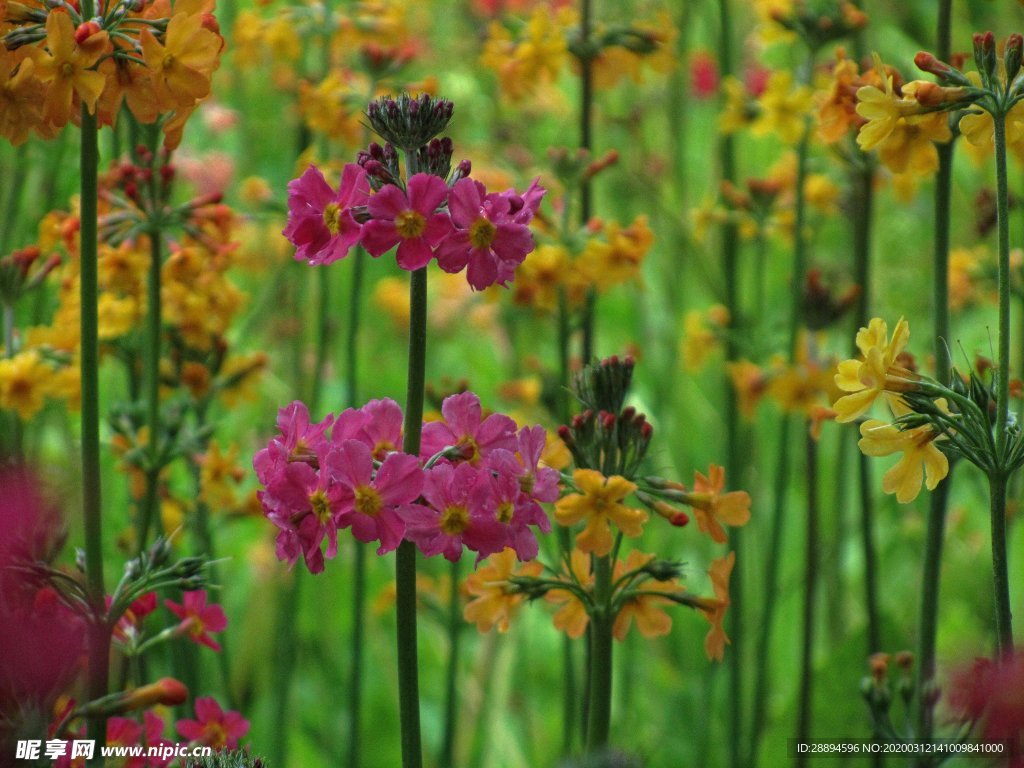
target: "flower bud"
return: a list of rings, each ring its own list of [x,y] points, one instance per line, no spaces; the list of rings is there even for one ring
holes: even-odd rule
[[[995,40],[992,31],[982,33],[975,33],[973,37],[973,47],[976,66],[981,74],[983,82],[987,87],[997,78]]]
[[[938,59],[931,53],[924,51],[919,51],[914,58],[915,64],[921,71],[935,75],[944,84],[948,83],[965,86],[971,85],[970,81],[962,72],[950,65]]]
[[[1004,64],[1007,83],[1012,83],[1021,69],[1022,57],[1024,54],[1024,37],[1019,33],[1012,33],[1008,38],[1006,42],[1004,54]]]

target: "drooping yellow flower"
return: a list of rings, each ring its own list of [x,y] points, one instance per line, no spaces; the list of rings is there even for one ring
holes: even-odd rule
[[[621,502],[638,488],[635,484],[618,475],[607,477],[593,469],[576,469],[573,474],[573,483],[583,493],[572,493],[559,500],[555,508],[555,519],[560,525],[570,526],[585,520],[586,526],[576,537],[576,545],[581,551],[601,556],[606,555],[611,551],[613,543],[609,522],[614,522],[621,532],[627,536],[639,536],[648,517],[645,511],[627,507]]]
[[[858,444],[864,454],[870,456],[887,456],[898,452],[902,453],[902,458],[883,475],[883,490],[887,493],[894,493],[899,503],[909,503],[918,496],[923,482],[932,491],[949,472],[948,458],[934,443],[946,438],[929,424],[909,429],[901,429],[894,424],[878,420],[868,420],[861,425],[860,432],[862,436]],[[897,405],[894,410],[898,416],[910,411],[906,407]],[[943,411],[948,410],[944,399],[936,402]]]
[[[938,154],[934,144],[949,141],[952,137],[945,112],[925,112],[914,96],[919,85],[918,81],[905,84],[900,95],[895,92],[891,75],[886,78],[884,91],[872,85],[860,88],[857,93],[858,102],[857,113],[867,120],[858,133],[857,142],[863,151],[878,148],[880,161],[895,174],[910,173],[919,176],[928,176],[938,168]]]
[[[674,604],[670,598],[652,594],[632,595],[623,602],[613,626],[613,636],[620,641],[624,640],[634,620],[641,635],[647,639],[666,635],[670,632],[672,624],[671,616],[663,610],[663,606]],[[640,568],[655,558],[654,554],[645,554],[633,549],[626,559],[616,562],[613,577],[614,582],[627,573]],[[681,592],[685,589],[673,580],[663,581],[652,580],[643,582],[639,587],[645,592],[659,592],[667,595]]]
[[[750,520],[750,495],[744,491],[734,491],[723,493],[725,485],[725,472],[723,467],[711,464],[707,476],[695,471],[695,480],[693,492],[687,494],[686,503],[693,508],[700,530],[710,535],[713,540],[721,544],[727,541],[727,535],[722,524],[734,527],[744,526]]]
[[[481,634],[497,626],[499,632],[507,632],[511,622],[525,598],[524,593],[513,591],[509,580],[513,575],[539,577],[543,569],[540,563],[535,561],[523,564],[519,567],[514,549],[506,548],[501,552],[490,556],[485,564],[468,577],[465,584],[466,590],[472,598],[465,607],[463,614],[465,620],[476,624]]]
[[[880,318],[873,318],[867,328],[861,328],[856,337],[856,343],[863,356],[862,360],[850,359],[840,362],[834,382],[841,391],[852,393],[837,400],[833,406],[838,415],[836,419],[840,423],[852,421],[865,413],[880,395],[886,392],[908,391],[912,389],[914,374],[895,362],[904,349],[909,339],[909,326],[902,316],[893,331],[892,338],[887,337],[887,324]]]

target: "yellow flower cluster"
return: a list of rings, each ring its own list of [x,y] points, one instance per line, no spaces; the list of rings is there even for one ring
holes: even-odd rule
[[[70,8],[30,0],[24,4],[0,4],[0,33],[5,44],[0,46],[0,135],[19,145],[33,132],[50,139],[68,122],[77,121],[82,104],[104,124],[113,124],[123,103],[140,122],[152,123],[162,114],[175,113],[164,125],[168,147],[178,146],[183,125],[200,100],[209,95],[212,74],[218,66],[224,43],[212,14],[213,0],[178,0],[172,5],[167,2],[140,4],[138,10],[127,10],[129,6],[99,3],[103,26],[95,20],[81,18]],[[45,24],[35,20],[45,14]]]
[[[579,21],[575,11],[569,8],[560,8],[553,13],[539,4],[516,35],[501,22],[495,21],[490,24],[487,38],[480,58],[481,64],[497,74],[503,92],[513,100],[520,100],[533,93],[537,86],[554,82],[568,62],[567,32]]]
[[[548,312],[557,309],[559,292],[563,289],[570,306],[580,305],[590,287],[603,293],[615,286],[639,279],[642,262],[653,244],[654,237],[646,216],[640,215],[627,228],[614,221],[592,225],[580,251],[574,255],[568,246],[563,244],[541,244],[517,270],[515,282],[511,286],[513,303]]]

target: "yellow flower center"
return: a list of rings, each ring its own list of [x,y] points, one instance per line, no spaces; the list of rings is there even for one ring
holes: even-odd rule
[[[203,743],[210,746],[215,750],[224,748],[227,744],[227,734],[225,729],[219,722],[213,721],[206,721],[203,725],[203,732],[204,736]]]
[[[172,68],[175,62],[175,57],[171,54],[167,53],[165,56],[162,63],[162,68],[166,70]]]
[[[423,234],[426,225],[426,221],[423,215],[417,211],[413,210],[404,210],[395,217],[395,225],[396,229],[403,239],[411,239],[419,237]]]
[[[497,507],[497,520],[502,523],[509,523],[513,517],[514,511],[514,504],[509,501],[504,501]]]
[[[340,229],[340,223],[341,209],[338,204],[333,202],[326,205],[322,215],[324,223],[332,236],[337,235]]]
[[[69,62],[66,62],[60,65],[60,72],[63,77],[69,78],[73,76],[75,72],[75,68],[73,64]]]
[[[493,241],[497,229],[491,221],[483,217],[478,217],[472,224],[469,231],[469,239],[474,248],[488,248]]]
[[[355,510],[360,513],[371,516],[376,516],[380,511],[382,506],[382,502],[379,494],[376,489],[369,486],[361,485],[356,487],[354,505]]]
[[[310,498],[310,502],[313,513],[317,518],[321,524],[326,524],[329,520],[331,516],[331,511],[329,503],[326,496],[323,491],[316,491]]]
[[[467,507],[459,505],[450,505],[443,510],[440,526],[441,530],[446,534],[451,535],[457,535],[462,533],[468,525],[469,520],[469,516]]]

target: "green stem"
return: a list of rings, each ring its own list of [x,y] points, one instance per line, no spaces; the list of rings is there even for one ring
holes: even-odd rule
[[[80,355],[81,377],[82,484],[87,583],[96,617],[105,616],[104,599],[100,449],[99,430],[100,425],[98,367],[99,363],[98,326],[98,130],[95,116],[82,105],[80,163],[81,171],[80,204],[80,320],[81,350]],[[91,701],[107,694],[110,630],[105,621],[95,620],[91,625],[89,641],[88,695]],[[102,743],[105,738],[106,718],[100,714],[88,719],[88,734]],[[104,761],[100,756],[94,764],[102,765]],[[83,11],[92,3],[84,0]]]
[[[930,497],[922,575],[919,633],[914,684],[914,723],[916,739],[927,741],[932,738],[934,727],[934,708],[933,681],[936,665],[936,642],[939,606],[941,568],[951,477],[947,477]],[[949,350],[950,318],[948,278],[948,261],[950,245],[950,230],[953,142],[937,145],[939,164],[935,183],[933,265],[933,334],[935,346],[936,376],[941,383],[948,384],[951,375]],[[951,49],[951,20],[952,0],[941,0],[938,4],[936,55],[943,61],[948,60]],[[920,768],[931,764],[931,759],[921,756],[914,763]]]
[[[995,598],[996,647],[1000,655],[1011,653],[1013,649],[1012,620],[1009,587],[1006,542],[1006,505],[1007,473],[1004,467],[1007,455],[1009,412],[1010,318],[1010,288],[1008,190],[1006,156],[1006,114],[994,114],[993,118],[996,161],[997,193],[999,322],[996,407],[996,455],[995,466],[989,474],[993,571]]]
[[[314,366],[311,387],[309,407],[312,413],[318,413],[319,405],[322,395],[325,373],[324,369],[330,340],[331,323],[329,314],[330,302],[330,270],[319,268],[317,272],[318,299]]]
[[[0,206],[2,213],[0,220],[0,253],[6,254],[12,250],[12,230],[19,221],[18,213],[22,200],[22,191],[25,187],[26,163],[28,145],[24,144],[14,149],[14,161],[7,174],[4,187],[0,192],[2,199]]]
[[[149,435],[148,464],[145,472],[146,486],[143,506],[140,511],[138,523],[137,552],[145,550],[150,530],[157,516],[157,486],[159,482],[161,455],[160,403],[159,398],[162,318],[161,294],[162,236],[159,226],[153,225],[149,231],[150,259],[147,287],[147,310],[144,351],[146,412]]]
[[[818,575],[818,554],[820,545],[818,527],[817,484],[817,443],[808,433],[806,439],[807,524],[806,528],[804,594],[800,681],[796,738],[805,742],[809,740],[811,728],[813,689],[813,653]],[[797,759],[797,766],[806,765],[807,755],[802,752]]]
[[[361,760],[361,734],[363,651],[365,643],[365,614],[367,567],[366,545],[354,539],[355,555],[353,566],[353,616],[349,704],[349,768],[358,768]],[[345,361],[349,404],[356,407],[358,395],[358,342],[361,313],[361,294],[366,255],[362,247],[357,247],[352,257],[353,261],[352,279],[349,298],[349,319],[347,332]]]
[[[416,548],[410,541],[404,540],[396,551],[396,598],[399,695],[403,768],[419,768],[423,764],[420,733],[416,614]],[[424,401],[427,328],[427,275],[425,267],[412,272],[410,279],[410,327],[407,392],[405,412],[403,451],[415,456],[419,454]]]
[[[766,568],[764,582],[764,606],[755,646],[765,658],[770,658],[771,639],[778,593],[779,569],[786,518],[786,498],[789,475],[789,449],[791,416],[784,414],[780,425],[776,469],[772,499],[774,505],[767,553],[765,557]],[[761,735],[764,729],[770,680],[770,664],[758,664],[756,668],[750,734],[750,751],[746,765],[754,768],[758,762]]]
[[[287,582],[282,585],[279,591],[276,614],[275,657],[278,661],[273,667],[275,688],[273,707],[275,722],[288,722],[290,706],[290,682],[300,657],[298,653],[294,641],[301,597],[301,586],[303,579],[303,569],[295,569]],[[268,755],[271,765],[286,765],[289,728],[277,728]]]
[[[5,445],[6,441],[0,442],[0,459],[6,458],[3,452],[9,448],[11,458],[18,460],[23,459],[22,438],[22,426],[20,416],[12,410],[7,414],[0,414],[6,417],[10,424],[10,445]],[[10,303],[4,303],[2,307],[2,315],[5,357],[12,358],[15,354],[15,306]]]
[[[853,225],[852,233],[856,284],[860,287],[857,303],[855,320],[859,327],[868,325],[871,302],[871,274],[870,269],[871,237],[873,218],[873,198],[874,164],[869,158],[863,158],[863,163],[853,169],[852,217]],[[870,460],[858,450],[861,534],[864,562],[865,607],[867,619],[868,654],[881,650],[881,635],[879,619],[874,523],[874,488]]]
[[[457,687],[458,675],[459,642],[463,624],[460,595],[460,561],[451,562],[450,573],[449,609],[448,624],[449,654],[446,684],[445,705],[445,721],[442,748],[438,763],[441,768],[452,768],[455,764],[454,760],[455,740],[458,710],[458,692]]]
[[[588,713],[587,754],[600,753],[608,745],[611,715],[613,646],[612,630],[614,621],[611,604],[611,588],[612,566],[611,559],[608,555],[594,558],[594,594],[596,606],[590,622],[590,688]]]
[[[580,58],[580,148],[588,152],[592,149],[593,117],[593,58],[589,50],[593,20],[593,0],[581,0],[580,4],[581,12],[579,34],[579,43],[585,54]],[[585,295],[582,319],[582,336],[581,359],[585,366],[594,356],[594,332],[596,301],[596,290],[590,286]],[[580,216],[581,224],[586,225],[592,216],[592,180],[585,174],[580,184]]]

